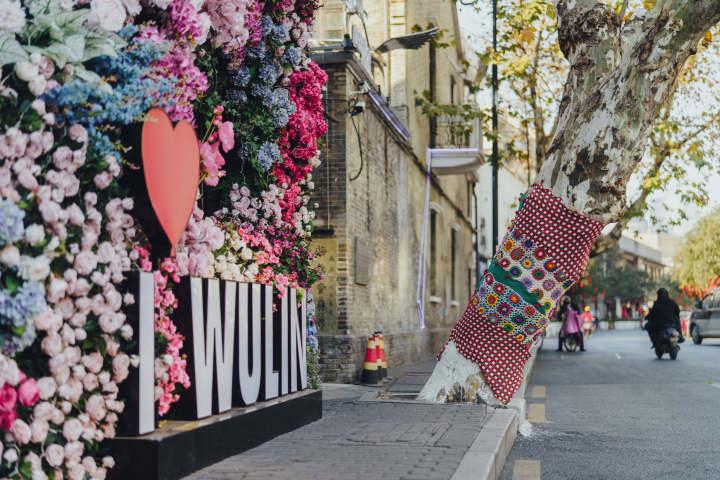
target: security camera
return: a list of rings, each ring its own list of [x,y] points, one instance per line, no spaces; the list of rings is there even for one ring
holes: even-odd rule
[[[359,81],[357,85],[358,90],[351,92],[350,91],[350,95],[364,95],[369,93],[371,89],[370,90],[370,86],[367,82],[363,81]]]
[[[357,116],[361,114],[365,111],[366,106],[364,101],[360,100],[357,100],[353,106],[350,111],[350,115],[354,117],[355,116]]]

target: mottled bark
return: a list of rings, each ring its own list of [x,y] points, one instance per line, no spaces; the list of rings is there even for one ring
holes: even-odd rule
[[[538,179],[564,200],[568,206],[605,223],[618,220],[626,207],[626,184],[643,153],[647,137],[660,109],[675,90],[681,67],[694,52],[705,31],[720,21],[720,3],[716,0],[659,0],[653,10],[622,25],[619,17],[609,6],[590,0],[562,1],[557,4],[560,46],[571,66],[559,112],[557,130]]]
[[[680,70],[707,30],[720,21],[720,0],[658,0],[652,10],[623,24],[620,16],[605,4],[591,0],[559,0],[556,5],[560,46],[571,66],[560,105],[555,133],[537,180],[550,189],[570,208],[604,223],[617,222],[626,208],[626,184],[643,153],[647,138],[660,109],[675,91]],[[447,349],[421,395],[423,399],[441,402],[448,400],[448,390],[484,392],[482,371],[452,348]],[[461,401],[483,400],[482,395],[464,396]]]

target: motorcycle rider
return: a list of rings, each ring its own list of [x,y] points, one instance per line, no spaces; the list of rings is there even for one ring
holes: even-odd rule
[[[577,322],[581,326],[578,328],[580,352],[585,352],[582,324],[579,321],[579,307],[572,300],[569,296],[566,296],[562,299],[560,308],[558,310],[558,318],[562,323],[560,331],[558,334],[558,347],[557,352],[562,352],[564,338],[563,333],[565,329],[565,325],[568,320]]]
[[[680,309],[676,302],[669,297],[668,291],[664,288],[660,288],[657,292],[657,298],[646,317],[647,323],[645,327],[649,335],[651,341],[655,346],[658,334],[668,327],[674,328],[680,334],[680,342],[684,341],[679,317]]]

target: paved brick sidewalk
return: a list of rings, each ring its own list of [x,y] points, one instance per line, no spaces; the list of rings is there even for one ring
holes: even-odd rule
[[[411,480],[449,479],[457,468],[463,456],[480,432],[487,413],[485,406],[453,405],[439,405],[399,402],[363,401],[359,399],[372,389],[349,385],[326,385],[324,389],[323,418],[319,421],[279,437],[256,448],[225,460],[195,473],[184,480],[237,480],[241,479],[292,480],[378,480],[382,479]]]

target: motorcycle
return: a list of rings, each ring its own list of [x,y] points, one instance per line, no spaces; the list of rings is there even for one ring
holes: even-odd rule
[[[569,352],[575,352],[581,343],[582,328],[583,328],[579,316],[572,310],[567,316],[563,324],[559,334],[560,334],[564,348]]]
[[[658,359],[662,358],[664,354],[668,353],[672,360],[676,360],[680,347],[679,345],[682,341],[679,333],[674,327],[665,327],[656,334],[653,348]]]

